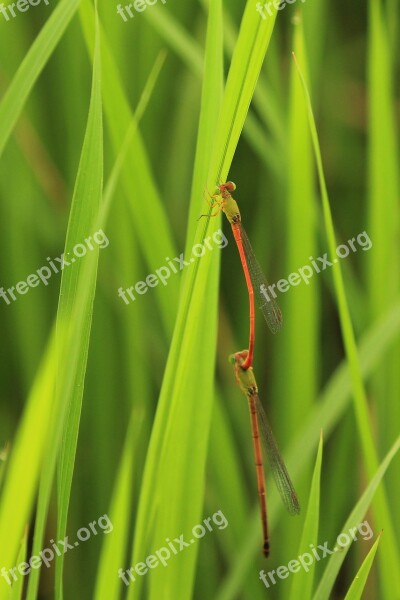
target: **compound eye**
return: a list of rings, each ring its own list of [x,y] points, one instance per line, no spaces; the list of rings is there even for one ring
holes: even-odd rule
[[[236,184],[234,182],[230,181],[229,181],[225,184],[225,188],[230,192],[232,192],[236,190]]]

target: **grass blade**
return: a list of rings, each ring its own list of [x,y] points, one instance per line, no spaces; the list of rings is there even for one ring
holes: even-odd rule
[[[58,43],[79,6],[80,0],[62,0],[55,9],[30,49],[17,72],[6,93],[0,105],[0,157],[5,146],[32,89],[53,51]]]
[[[126,438],[124,449],[117,476],[109,514],[113,526],[114,534],[105,538],[99,564],[94,596],[94,600],[101,600],[105,597],[109,600],[118,600],[120,596],[120,589],[121,581],[117,578],[118,571],[124,563],[127,542],[131,515],[133,469],[140,429],[143,423],[143,415],[138,415],[135,409],[132,414]]]
[[[177,255],[168,220],[166,210],[157,190],[157,183],[150,169],[150,164],[140,132],[137,132],[129,148],[128,158],[122,173],[122,182],[141,249],[151,271],[154,273],[166,256],[172,257]],[[105,119],[110,132],[115,155],[117,157],[132,119],[132,113],[106,37],[102,29],[102,60],[103,96]],[[167,333],[171,334],[178,301],[177,286],[171,283],[167,287],[159,286],[154,290],[159,302],[163,324]],[[80,7],[81,22],[86,42],[90,53],[93,39],[93,9],[89,1],[85,0]],[[157,236],[149,237],[149,231],[157,231]]]
[[[52,420],[52,410],[54,395],[56,364],[56,349],[55,336],[53,335],[34,383],[9,458],[0,505],[0,535],[3,540],[8,539],[7,544],[0,544],[0,564],[8,569],[15,565],[20,543],[33,506],[36,491]],[[9,589],[3,578],[0,583],[0,600],[9,600]],[[30,469],[26,470],[26,459],[29,455]],[[32,438],[32,429],[37,434]],[[18,505],[18,511],[14,510]]]
[[[306,515],[303,528],[301,540],[298,553],[300,555],[311,544],[317,545],[318,541],[319,516],[320,510],[320,485],[322,458],[323,444],[322,431],[321,434],[312,481]],[[294,600],[300,597],[304,600],[309,600],[312,596],[315,566],[315,561],[311,566],[309,572],[302,571],[293,578],[292,583],[289,600]]]
[[[340,262],[333,265],[333,276],[343,339],[350,370],[353,388],[355,415],[367,472],[371,477],[378,465],[378,461],[368,413],[367,399],[360,368],[358,352],[345,291]],[[377,495],[373,508],[376,519],[388,533],[383,541],[385,559],[380,564],[382,575],[382,583],[385,587],[387,593],[394,588],[400,595],[400,574],[395,567],[399,562],[399,555],[384,488],[377,491]],[[306,83],[297,62],[296,62],[302,83],[304,92],[308,107],[309,122],[314,148],[322,199],[323,212],[330,255],[333,259],[337,247],[332,216],[324,172],[318,137],[311,102]]]
[[[50,497],[60,432],[64,437],[61,449],[59,469],[59,490],[58,539],[64,539],[65,533],[79,424],[89,342],[94,298],[95,293],[99,247],[98,246],[84,259],[96,265],[89,278],[85,277],[84,261],[78,260],[63,271],[57,319],[58,349],[58,375],[55,405],[62,411],[63,417],[58,419],[57,425],[54,429],[52,442],[43,471],[35,531],[34,550],[38,553],[42,545],[45,523]],[[99,48],[97,44],[97,60],[93,72],[92,92],[87,125],[75,187],[65,245],[65,257],[74,256],[73,248],[95,233],[91,228],[95,222],[99,208],[102,191],[103,173],[103,143],[100,76],[100,59]],[[62,597],[62,571],[64,557],[56,558],[56,597]],[[64,360],[65,340],[74,340],[76,344],[74,350],[74,360],[66,368]],[[35,569],[29,579],[28,598],[36,598],[40,570]],[[83,300],[79,296],[79,290],[84,284],[86,288],[86,296]],[[77,330],[76,322],[81,322],[81,327]],[[64,415],[66,421],[64,430]]]
[[[317,285],[298,286],[295,294],[288,294],[282,297],[282,311],[286,325],[276,341],[276,370],[274,396],[284,402],[287,416],[279,424],[279,439],[291,439],[315,401],[318,391],[320,374],[318,345],[320,308],[319,289]],[[291,73],[290,101],[289,108],[288,158],[287,171],[284,175],[287,187],[287,195],[284,220],[284,233],[286,240],[285,273],[291,273],[298,267],[299,257],[317,256],[317,208],[314,183],[315,177],[311,138],[308,125],[307,110],[301,85],[293,63]],[[297,538],[300,534],[301,521],[282,523],[281,544],[287,554],[292,555],[297,548]],[[305,60],[305,48],[303,30],[302,17],[299,13],[294,22],[293,43],[300,60]],[[308,493],[312,467],[310,463],[310,470],[296,486],[300,498]],[[289,371],[291,376],[287,377]]]
[[[220,120],[216,135],[216,144],[214,157],[212,163],[212,172],[209,179],[213,183],[226,180],[239,138],[244,124],[273,30],[278,9],[272,8],[273,15],[264,22],[254,9],[254,2],[247,1],[236,46],[233,55],[227,80]]]
[[[368,254],[366,273],[368,296],[368,306],[370,318],[376,319],[390,307],[398,296],[400,289],[400,253],[398,241],[398,233],[400,226],[400,211],[398,202],[400,191],[398,168],[399,160],[398,133],[397,129],[395,85],[392,62],[397,53],[391,52],[387,21],[384,18],[384,8],[382,0],[369,0],[368,100],[369,109],[368,120],[368,201],[367,214],[369,234],[374,243],[375,251]],[[398,370],[400,358],[400,342],[395,346],[372,383],[371,389],[378,420],[378,429],[382,441],[379,447],[381,452],[386,452],[389,445],[397,437],[400,418],[400,380]],[[394,500],[400,493],[399,479],[393,470],[393,476],[387,478],[387,489]],[[395,526],[399,529],[400,523],[395,500],[392,509]],[[398,472],[400,466],[400,457],[396,460]]]
[[[400,448],[400,436],[394,444],[380,466],[348,518],[341,531],[346,532],[356,525],[360,524],[368,509],[385,473],[391,462]],[[342,564],[351,545],[350,544],[342,548],[342,551],[336,552],[330,557],[328,565],[325,570],[317,589],[312,600],[323,600],[331,595],[336,578]]]
[[[94,234],[91,230],[100,209],[103,183],[103,134],[102,111],[100,39],[97,25],[93,70],[92,89],[87,126],[70,213],[65,248],[65,256],[72,254],[75,246]],[[75,349],[78,369],[70,371],[69,376],[74,383],[69,396],[62,387],[57,390],[68,408],[59,460],[58,479],[58,510],[57,533],[58,539],[64,539],[66,531],[69,502],[71,490],[80,420],[84,385],[88,353],[97,275],[97,264],[99,248],[95,249],[96,259],[96,266],[86,284],[88,292],[86,303],[79,307],[84,316],[79,343]],[[79,261],[63,272],[60,293],[57,322],[68,324],[74,316],[78,297],[79,281],[82,281],[83,265]],[[56,561],[56,599],[63,599],[62,582],[64,559],[64,552]]]
[[[200,517],[202,504],[207,443],[207,435],[210,425],[213,382],[209,370],[215,351],[216,321],[216,284],[218,272],[218,262],[210,267],[210,257],[204,256],[196,270],[190,272],[183,284],[180,306],[147,457],[140,498],[135,533],[132,565],[157,547],[173,530],[192,527]],[[218,116],[222,87],[222,51],[221,40],[212,33],[220,27],[222,16],[220,0],[213,5],[208,26],[205,74],[192,196],[191,215],[198,214],[199,185],[203,186],[207,176],[208,162]],[[181,555],[185,565],[172,563],[167,571],[151,572],[149,598],[157,598],[161,595],[174,595],[174,590],[179,589],[181,598],[189,597],[193,584],[195,553]],[[176,443],[183,444],[194,443],[198,451],[189,459],[188,454],[177,451]],[[128,598],[140,597],[142,582],[138,581],[129,589]],[[188,508],[185,490],[192,489],[193,499]],[[188,364],[196,356],[197,369],[193,373]],[[189,406],[187,401],[189,397],[194,398],[199,397],[199,401]],[[191,239],[190,231],[195,226],[190,222],[187,244]],[[156,527],[149,531],[148,523],[156,523]],[[159,499],[168,496],[168,502],[159,503]]]
[[[10,600],[22,600],[23,594],[24,584],[24,580],[20,576],[16,583],[12,585],[10,596]],[[27,545],[28,529],[26,528],[21,544],[21,547],[17,559],[17,565],[23,565],[27,557]]]
[[[347,593],[344,600],[360,600],[362,597],[368,576],[371,569],[380,540],[382,534],[380,533],[378,537],[362,564]]]

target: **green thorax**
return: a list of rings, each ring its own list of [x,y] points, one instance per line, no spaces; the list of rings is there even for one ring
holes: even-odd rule
[[[228,191],[224,191],[221,195],[223,202],[222,207],[221,207],[223,211],[227,217],[228,221],[232,224],[238,223],[241,221],[241,217],[238,205],[232,196]]]
[[[239,385],[243,392],[247,395],[251,395],[258,392],[257,386],[252,367],[248,368],[245,372],[239,365],[237,368],[237,377]]]
[[[248,368],[247,370],[243,370],[241,366],[244,362],[249,351],[245,350],[240,352],[230,355],[229,362],[234,365],[235,374],[236,380],[243,393],[247,395],[247,396],[252,395],[258,392],[258,389],[254,374],[252,367]]]

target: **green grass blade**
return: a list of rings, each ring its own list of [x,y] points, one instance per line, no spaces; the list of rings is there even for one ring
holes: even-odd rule
[[[343,339],[350,370],[353,388],[355,415],[367,472],[371,477],[378,465],[378,461],[368,413],[367,399],[360,368],[358,352],[344,286],[340,261],[332,267],[335,291],[338,307]],[[381,553],[386,557],[380,563],[382,575],[382,583],[385,587],[387,593],[394,588],[400,595],[400,573],[395,569],[399,562],[399,555],[398,550],[384,488],[378,490],[374,508],[375,517],[387,532],[382,544],[385,550]],[[330,257],[334,259],[337,247],[332,216],[324,172],[318,136],[313,113],[312,106],[306,83],[299,67],[296,61],[302,83],[308,107],[309,122],[314,148],[322,199],[323,212]]]
[[[11,133],[23,109],[25,103],[36,81],[61,38],[79,6],[80,0],[62,0],[55,9],[43,28],[23,61],[0,104],[0,157]]]
[[[276,340],[276,382],[273,395],[285,404],[287,417],[279,422],[278,437],[283,440],[291,438],[297,430],[315,401],[318,392],[320,375],[318,342],[319,338],[320,292],[317,285],[305,285],[282,297],[280,304],[286,325]],[[292,64],[289,101],[288,156],[287,169],[284,174],[286,180],[287,192],[284,220],[284,230],[286,253],[283,273],[293,273],[299,266],[299,257],[317,256],[317,207],[315,195],[315,169],[305,101],[301,85],[294,65]],[[290,519],[282,528],[280,545],[288,555],[292,555],[297,548],[301,525],[301,521],[296,519],[293,524]],[[298,15],[294,23],[293,44],[300,59],[305,60],[305,48],[301,16]],[[308,492],[312,467],[310,463],[310,471],[295,485],[300,498]],[[292,376],[287,377],[288,371]]]
[[[273,16],[264,21],[254,9],[253,1],[248,1],[246,5],[227,80],[220,120],[216,135],[216,145],[210,177],[210,181],[225,181],[227,177],[236,148],[249,108],[273,30],[277,13],[277,9],[273,8]]]
[[[227,530],[226,543],[224,547],[224,553],[227,559],[231,556],[232,550],[235,546],[235,539],[239,538],[246,525],[247,517],[247,508],[246,495],[241,482],[239,466],[240,462],[240,452],[233,433],[229,426],[229,407],[222,395],[217,391],[217,397],[213,412],[213,419],[210,434],[209,466],[210,472],[210,485],[215,487],[215,492],[218,497],[220,504],[228,514],[234,514],[235,516]],[[236,394],[236,387],[231,391]]]
[[[39,552],[41,547],[54,474],[56,451],[59,441],[59,436],[64,426],[64,414],[67,419],[67,428],[64,432],[64,444],[61,450],[59,478],[59,504],[58,539],[64,539],[78,429],[91,325],[93,303],[96,284],[97,262],[99,250],[98,246],[84,259],[88,262],[96,262],[90,277],[86,278],[85,261],[78,260],[63,270],[57,319],[59,366],[55,405],[62,411],[53,432],[52,449],[47,455],[47,461],[43,469],[34,540],[34,551]],[[100,59],[99,54],[93,73],[92,93],[87,125],[75,187],[66,239],[65,256],[73,255],[73,247],[95,233],[92,229],[99,209],[102,190],[103,172],[103,144],[100,81]],[[36,568],[29,579],[28,598],[36,598],[40,570]],[[64,345],[67,339],[75,341],[74,359],[66,368],[64,360]],[[61,587],[63,555],[56,562],[57,594],[61,594]],[[79,304],[79,290],[83,280],[86,287],[86,298]],[[82,326],[77,334],[77,312]]]
[[[97,25],[94,56],[92,89],[87,126],[69,218],[65,247],[65,256],[73,255],[73,247],[94,234],[91,229],[97,218],[101,202],[103,186],[103,134],[102,111],[100,38]],[[80,420],[91,327],[97,275],[97,264],[90,278],[86,280],[88,294],[86,303],[79,307],[85,315],[83,328],[81,330],[79,343],[75,349],[78,369],[70,371],[69,377],[74,381],[70,396],[65,393],[64,389],[57,389],[67,407],[67,416],[59,459],[58,480],[58,511],[57,534],[58,539],[64,539],[66,531],[69,502],[71,490]],[[82,261],[77,261],[71,268],[63,271],[61,285],[57,322],[68,324],[74,316],[78,297],[79,281],[82,281],[83,267]],[[56,561],[56,599],[62,599],[62,581],[64,558],[64,552]],[[97,263],[99,250],[98,246],[95,251]]]
[[[284,115],[284,111],[279,99],[266,80],[265,74],[262,74],[254,93],[254,104],[270,134],[265,135],[259,126],[258,122],[250,112],[245,127],[246,129],[251,122],[251,129],[259,129],[254,134],[256,137],[262,135],[262,142],[271,144],[271,151],[277,152],[277,147],[279,147],[279,153],[286,153],[286,145],[287,129]],[[230,15],[226,9],[224,16],[224,27],[225,47],[229,56],[231,57],[237,40],[237,30]],[[276,155],[267,158],[273,159],[264,162],[268,170],[275,166],[277,159]],[[283,172],[281,168],[274,173],[278,177]],[[204,4],[208,5],[210,0],[201,0]],[[270,137],[274,138],[274,144],[271,143]],[[263,159],[261,153],[259,158]]]
[[[7,544],[0,544],[0,564],[7,569],[12,568],[15,564],[24,529],[29,518],[33,505],[41,467],[45,452],[48,439],[48,433],[51,426],[52,407],[54,399],[54,395],[56,364],[56,350],[55,335],[52,339],[46,352],[29,396],[22,420],[20,425],[11,451],[3,488],[0,506],[0,539],[8,540]],[[0,600],[9,600],[9,589],[3,578],[0,583]],[[30,468],[26,470],[26,459],[29,455]],[[31,437],[34,430],[35,436]],[[18,511],[14,510],[18,505]]]
[[[195,75],[202,78],[204,69],[202,49],[196,41],[186,32],[178,21],[166,9],[160,11],[153,11],[145,13],[149,21],[169,46],[181,59]],[[281,166],[275,147],[262,129],[253,114],[249,112],[245,125],[244,134],[255,151],[268,168],[274,170],[276,177],[283,177]],[[269,127],[276,135],[279,142],[283,143],[286,134],[283,126],[282,111],[278,111],[279,105],[260,80],[254,94],[254,103],[265,119]],[[231,59],[237,35],[228,15],[224,13],[224,39],[228,54]],[[204,4],[208,5],[208,0],[203,0]]]
[[[369,236],[373,240],[375,251],[368,253],[366,269],[368,296],[368,306],[370,318],[375,319],[393,304],[400,291],[400,253],[398,241],[398,233],[400,226],[399,194],[400,190],[398,166],[399,160],[398,128],[397,123],[395,85],[392,64],[395,53],[391,52],[387,25],[383,16],[385,4],[379,0],[369,0],[369,9],[368,96],[368,191],[367,224]],[[397,435],[400,418],[400,380],[398,369],[400,358],[400,341],[393,349],[372,383],[372,395],[376,409],[381,442],[379,446],[381,452],[385,452]],[[400,482],[394,471],[392,476],[387,478],[387,489],[394,500],[400,493]],[[395,527],[400,528],[400,522],[395,499],[392,506]],[[398,469],[400,469],[400,456],[396,460]]]
[[[95,230],[103,228],[106,224],[118,182],[127,159],[132,142],[137,134],[140,121],[146,109],[154,90],[155,85],[165,60],[165,52],[161,52],[157,58],[147,80],[135,112],[132,118],[121,147],[105,187],[103,203],[101,207],[100,215],[96,225]]]
[[[399,437],[383,461],[345,523],[341,531],[346,532],[361,523],[368,509],[385,473],[400,447],[400,437]],[[351,545],[349,544],[342,548],[340,552],[336,552],[330,556],[329,562],[326,568],[312,600],[323,600],[330,597],[333,587],[341,566]]]
[[[320,484],[323,446],[323,438],[321,433],[313,476],[311,486],[307,510],[302,533],[301,542],[299,548],[299,555],[303,553],[306,547],[308,548],[310,544],[317,546],[318,542],[319,515],[320,513]],[[312,596],[315,566],[315,562],[308,572],[300,571],[293,579],[290,593],[289,600],[294,600],[300,597],[304,600],[309,600]]]
[[[129,148],[129,153],[122,175],[122,182],[132,216],[140,246],[152,273],[164,262],[166,256],[175,257],[177,253],[170,229],[166,210],[157,190],[157,183],[151,171],[149,160],[139,131]],[[102,32],[102,62],[103,96],[106,123],[109,129],[115,156],[118,154],[132,120],[132,113],[115,64],[106,35]],[[163,323],[166,331],[171,334],[178,301],[177,285],[172,282],[167,286],[156,286],[155,293],[159,302]],[[89,1],[85,0],[80,6],[80,18],[86,42],[90,52],[93,38],[93,9]],[[157,231],[157,236],[149,236],[150,231]]]
[[[213,257],[205,255],[188,274],[182,286],[180,307],[147,456],[140,497],[136,524],[132,565],[161,545],[174,530],[188,530],[200,519],[204,487],[204,472],[213,393],[213,373],[209,369],[214,360],[216,333],[216,299],[218,263]],[[222,87],[222,42],[214,33],[221,25],[222,17],[221,2],[214,2],[209,19],[206,50],[205,72],[200,121],[199,140],[197,145],[191,213],[197,217],[209,165],[208,161],[218,117]],[[177,588],[182,599],[190,596],[193,582],[196,551],[193,547],[194,553],[181,554],[183,562],[172,563],[167,570],[154,571],[149,575],[150,581],[149,598],[172,595]],[[138,580],[128,591],[129,599],[140,596],[142,581]],[[190,456],[177,447],[177,443],[185,448],[192,442],[198,451]],[[187,503],[186,489],[192,489],[192,501]],[[196,361],[196,370],[190,368],[191,361]],[[168,496],[168,502],[159,501]],[[189,396],[193,401],[188,403]],[[188,245],[191,238],[189,232]]]
[[[132,495],[133,491],[132,486],[133,470],[140,430],[143,423],[143,415],[138,415],[136,410],[133,410],[131,420],[129,425],[124,448],[115,484],[109,515],[113,528],[113,535],[109,535],[105,538],[100,559],[94,596],[94,600],[102,600],[106,598],[110,600],[118,600],[120,596],[120,586],[122,582],[118,577],[118,571],[124,564],[131,517]]]
[[[24,587],[24,580],[18,572],[18,580],[12,586],[10,593],[10,600],[22,600]],[[27,554],[27,545],[28,529],[26,528],[21,544],[20,550],[18,555],[16,564],[19,565],[26,564]]]
[[[361,600],[364,591],[368,576],[374,561],[375,556],[381,537],[382,533],[380,533],[378,537],[362,564],[347,593],[344,600]]]

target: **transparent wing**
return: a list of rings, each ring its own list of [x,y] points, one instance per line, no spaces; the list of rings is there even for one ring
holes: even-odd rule
[[[244,227],[240,224],[241,235],[244,249],[255,296],[260,309],[272,333],[276,333],[282,328],[282,313],[277,303],[268,288],[269,284],[256,258]]]
[[[300,513],[300,505],[295,491],[286,467],[273,434],[266,415],[259,398],[256,393],[256,404],[257,416],[261,433],[261,437],[266,455],[277,487],[284,504],[290,514],[295,515]]]

